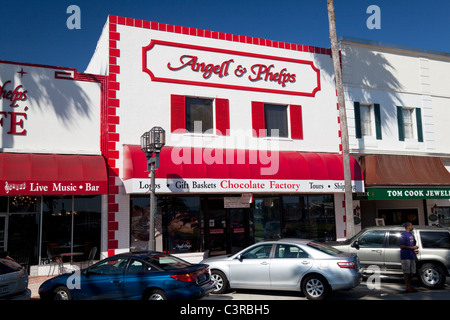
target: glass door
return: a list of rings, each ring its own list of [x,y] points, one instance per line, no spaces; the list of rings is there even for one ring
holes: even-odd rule
[[[248,213],[249,209],[243,208],[233,208],[229,210],[230,221],[231,233],[231,253],[233,254],[238,252],[249,245],[250,245],[249,232],[251,221],[249,221]]]
[[[205,210],[205,246],[211,256],[229,254],[234,254],[253,243],[251,236],[253,233],[253,222],[250,218],[250,208],[224,208],[224,198],[209,198],[205,200],[206,204],[203,209]]]
[[[223,204],[223,199],[208,199],[208,220],[210,248],[210,255],[222,255],[228,253],[228,227],[226,211]]]

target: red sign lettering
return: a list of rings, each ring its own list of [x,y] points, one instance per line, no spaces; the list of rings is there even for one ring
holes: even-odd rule
[[[6,88],[9,83],[11,83],[11,81],[7,81],[2,85],[4,86],[0,86],[0,99],[3,99],[11,101],[10,107],[18,107],[17,101],[26,101],[27,99],[27,91],[21,91],[22,85],[19,85],[14,88],[14,90],[7,90]]]
[[[184,55],[180,57],[181,66],[177,67],[172,67],[169,61],[167,66],[170,70],[174,71],[179,70],[185,67],[190,66],[192,71],[199,71],[203,73],[203,78],[208,79],[213,73],[218,75],[221,78],[228,75],[228,69],[231,62],[233,62],[233,59],[228,60],[216,65],[214,64],[207,64],[204,62],[198,63],[198,57],[188,55]]]
[[[23,112],[14,112],[0,111],[0,127],[3,127],[8,121],[3,121],[9,118],[9,130],[6,134],[17,135],[26,135],[27,131],[24,127],[24,120],[27,120],[27,114]],[[9,100],[9,107],[14,108],[19,108],[19,102],[27,100],[27,91],[23,89],[23,85],[18,85],[13,89],[8,89],[12,81],[7,81],[2,85],[0,85],[0,100]],[[28,110],[28,106],[24,106],[24,111]]]
[[[251,67],[251,70],[255,77],[249,76],[249,81],[256,81],[260,80],[276,82],[284,87],[286,86],[286,82],[295,82],[296,78],[295,74],[286,73],[287,69],[283,68],[280,72],[272,72],[271,69],[275,66],[272,64],[268,66],[261,64],[256,64]]]

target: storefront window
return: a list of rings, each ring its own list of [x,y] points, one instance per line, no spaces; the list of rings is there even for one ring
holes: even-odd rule
[[[149,232],[149,223],[150,203],[149,196],[132,196],[130,200],[131,211],[130,220],[130,251],[143,251],[148,250]],[[156,228],[155,237],[157,238],[161,236],[161,215],[157,214],[155,222],[155,230]],[[158,208],[157,208],[159,213],[159,206]]]
[[[329,240],[327,241],[336,240],[335,222],[334,201],[334,197],[331,195],[307,195],[307,203],[306,207],[308,212],[308,224],[310,228],[309,237],[311,239],[322,241]]]
[[[201,248],[201,236],[200,223],[201,219],[200,214],[200,197],[165,197],[158,200],[158,206],[163,215],[163,220],[168,222],[163,226],[167,226],[164,230],[165,239],[167,240],[164,246],[165,250],[171,253],[200,252]]]
[[[80,253],[79,259],[87,259],[90,250],[94,247],[100,248],[101,220],[101,200],[100,196],[74,197],[55,196],[53,197],[43,197],[42,237],[42,257],[48,257],[56,254],[74,252]],[[99,255],[100,250],[97,250],[97,255]]]
[[[22,264],[28,266],[37,263],[39,253],[38,246],[40,200],[40,197],[32,196],[11,196],[9,198],[7,230],[7,250],[12,257]]]
[[[378,217],[384,219],[385,225],[400,225],[406,222],[410,222],[415,225],[419,225],[418,216],[418,209],[378,209]]]
[[[94,247],[97,248],[94,259],[98,259],[100,255],[101,222],[101,196],[98,195],[94,196],[74,196],[74,207],[73,236],[73,241],[74,245],[73,250],[75,252],[82,252],[85,259],[89,256],[89,253]]]
[[[285,239],[289,237],[311,239],[322,241],[329,240],[335,240],[335,224],[334,199],[332,195],[306,195],[304,196],[286,196],[282,197],[283,207],[283,224],[282,235]]]
[[[308,228],[305,228],[305,222],[309,220],[307,216],[307,212],[305,206],[305,202],[304,197],[292,196],[284,196],[283,199],[283,212],[284,216],[283,223],[283,238],[308,238],[307,235]]]
[[[438,207],[437,210],[439,225],[443,226],[444,227],[450,227],[450,207]]]
[[[59,253],[70,252],[71,241],[72,209],[72,197],[43,197],[42,238],[42,256],[50,257]]]
[[[196,252],[201,251],[200,210],[200,197],[158,197],[157,204],[157,212],[155,225],[156,230],[155,235],[158,245],[158,239],[162,234],[163,244],[163,250],[170,253],[175,253]],[[133,196],[130,201],[131,207],[131,222],[130,246],[132,250],[146,250],[148,246],[149,234],[149,197]]]
[[[281,222],[280,201],[279,197],[266,197],[257,199],[259,198],[254,199],[253,217],[254,221],[254,241],[259,242],[265,240],[272,240],[281,238]]]

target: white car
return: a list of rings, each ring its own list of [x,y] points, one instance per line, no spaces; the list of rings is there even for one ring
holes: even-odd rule
[[[215,283],[215,289],[212,293],[224,293],[230,289],[256,289],[298,291],[302,292],[308,299],[321,300],[331,291],[337,290],[350,289],[360,284],[362,277],[360,264],[357,255],[345,253],[324,244],[309,240],[289,239],[280,239],[282,240],[259,242],[233,255],[212,257],[205,259],[201,262],[210,266],[211,276]]]
[[[26,300],[30,299],[31,295],[31,291],[28,287],[28,278],[27,269],[22,266],[6,254],[6,252],[0,252],[0,300]]]

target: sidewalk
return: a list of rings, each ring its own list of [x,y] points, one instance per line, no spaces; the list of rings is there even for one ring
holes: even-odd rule
[[[51,276],[35,276],[29,277],[29,280],[28,287],[31,291],[31,298],[33,299],[37,299],[39,298],[39,294],[38,291],[41,284],[45,281],[55,276],[49,275]]]

